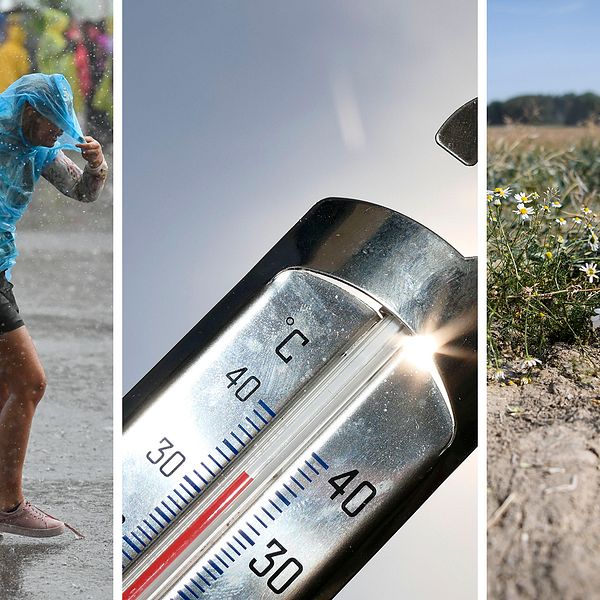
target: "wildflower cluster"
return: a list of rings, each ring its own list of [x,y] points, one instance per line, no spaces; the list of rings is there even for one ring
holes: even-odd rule
[[[596,209],[598,200],[592,193],[582,202],[565,195],[564,202],[557,188],[548,188],[544,192],[500,184],[487,192],[488,218],[488,342],[490,359],[495,370],[494,378],[501,379],[505,375],[501,365],[508,359],[521,359],[521,372],[528,374],[540,365],[539,360],[548,344],[558,341],[588,343],[598,341],[597,329],[600,324],[600,245],[599,241],[600,223]]]

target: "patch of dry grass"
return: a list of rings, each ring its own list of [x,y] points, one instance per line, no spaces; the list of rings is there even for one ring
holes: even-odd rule
[[[488,127],[488,143],[492,149],[498,144],[508,144],[526,148],[543,147],[555,149],[564,148],[584,142],[600,142],[600,126],[592,124],[580,127],[542,126],[516,125],[498,126]]]

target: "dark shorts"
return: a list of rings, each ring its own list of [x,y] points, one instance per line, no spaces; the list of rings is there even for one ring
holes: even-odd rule
[[[18,307],[12,290],[14,286],[5,278],[5,273],[3,270],[0,274],[0,335],[10,332],[24,325],[24,323],[20,316]]]

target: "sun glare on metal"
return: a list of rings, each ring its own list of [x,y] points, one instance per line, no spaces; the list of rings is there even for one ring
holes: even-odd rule
[[[433,358],[439,347],[438,343],[433,335],[416,335],[412,336],[407,336],[403,341],[404,357],[412,364],[423,369],[427,369],[433,365]]]

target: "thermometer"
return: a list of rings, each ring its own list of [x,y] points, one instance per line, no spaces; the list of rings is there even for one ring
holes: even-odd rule
[[[477,423],[476,382],[476,259],[464,257],[428,228],[397,212],[361,201],[333,198],[319,202],[277,243],[237,286],[168,353],[124,398],[123,477],[123,597],[127,599],[214,600],[251,599],[331,599],[475,448]]]

